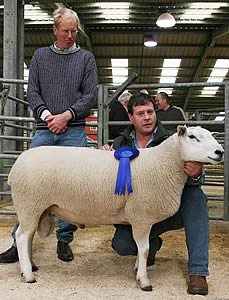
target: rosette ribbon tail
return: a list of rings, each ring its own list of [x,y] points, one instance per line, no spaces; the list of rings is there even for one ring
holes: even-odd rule
[[[132,181],[130,165],[130,160],[138,156],[139,152],[136,148],[126,147],[121,147],[116,150],[114,154],[115,158],[119,160],[119,165],[115,188],[115,194],[121,195],[125,195],[127,189],[128,195],[133,192],[132,185]]]

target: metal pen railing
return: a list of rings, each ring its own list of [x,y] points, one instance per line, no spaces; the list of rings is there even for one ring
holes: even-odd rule
[[[104,85],[98,85],[98,100],[97,107],[98,113],[97,122],[92,122],[86,123],[86,125],[97,127],[97,148],[109,141],[109,125],[126,125],[130,122],[109,122],[109,106],[112,101],[126,89],[139,90],[137,89],[164,88],[173,87],[186,88],[210,86],[224,86],[225,92],[225,117],[224,121],[212,121],[201,120],[200,115],[198,115],[198,120],[181,122],[174,121],[162,122],[164,124],[185,124],[193,126],[199,125],[211,128],[213,126],[218,125],[222,130],[219,135],[218,139],[224,146],[225,153],[224,168],[222,167],[220,176],[216,176],[216,172],[213,168],[213,177],[211,174],[206,177],[207,181],[206,182],[209,186],[218,185],[223,185],[223,195],[209,195],[209,200],[217,200],[223,202],[224,208],[223,215],[220,219],[229,220],[229,181],[228,177],[229,169],[229,87],[228,82],[218,83],[185,83],[163,84],[131,84],[138,76],[134,73],[125,83],[118,87],[116,92],[109,96],[110,91],[115,88]],[[4,172],[4,167],[1,163],[5,160],[8,160],[12,162],[17,158],[20,153],[16,150],[8,150],[1,146],[4,141],[12,141],[22,143],[30,143],[32,136],[34,126],[34,118],[19,116],[4,116],[4,106],[8,98],[11,98],[8,100],[17,102],[28,107],[28,103],[15,97],[11,97],[6,88],[4,94],[1,99],[0,108],[1,113],[0,118],[1,129],[0,140],[0,196],[10,198],[10,190],[4,190],[2,183],[7,180],[7,172]],[[27,133],[28,136],[8,135],[4,134],[4,128],[8,126],[16,129],[20,129]],[[0,82],[6,83],[23,84],[27,83],[27,81],[21,80],[0,79]],[[32,126],[27,126],[24,124],[33,124]],[[208,110],[202,110],[207,114]],[[17,124],[21,122],[24,125]],[[214,218],[219,220],[218,216]],[[5,167],[9,168],[10,164]],[[208,111],[214,112],[212,109]],[[198,109],[198,113],[202,112]],[[220,110],[215,111],[221,111],[221,107]]]

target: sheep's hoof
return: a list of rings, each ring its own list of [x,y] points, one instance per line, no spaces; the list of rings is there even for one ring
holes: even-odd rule
[[[34,278],[32,278],[28,280],[25,280],[26,283],[35,283],[36,281],[36,279]],[[21,273],[21,277],[24,277],[23,273]]]
[[[35,283],[36,281],[36,279],[31,280],[25,282],[27,283]]]
[[[152,291],[152,285],[151,284],[146,282],[141,284],[141,281],[138,279],[137,281],[141,289],[141,290],[146,291]]]
[[[35,272],[39,270],[39,269],[36,265],[32,265],[32,272]]]
[[[151,293],[152,289],[152,286],[150,285],[151,286],[146,286],[141,288],[141,290],[146,291],[150,291]]]

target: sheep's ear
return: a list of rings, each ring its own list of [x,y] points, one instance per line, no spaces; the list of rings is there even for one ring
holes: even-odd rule
[[[218,135],[220,133],[218,132],[210,132],[210,134],[214,137]]]
[[[187,127],[182,125],[178,125],[177,128],[178,137],[179,136],[184,136],[185,135],[187,131]]]

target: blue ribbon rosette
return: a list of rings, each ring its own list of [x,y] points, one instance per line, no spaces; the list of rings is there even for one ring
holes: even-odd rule
[[[136,158],[139,154],[139,150],[135,148],[129,147],[119,147],[114,153],[114,157],[119,160],[119,165],[117,177],[116,179],[115,194],[121,195],[125,195],[126,190],[126,188],[128,192],[128,196],[132,191],[133,193],[132,187],[132,183],[130,165],[130,160]]]

